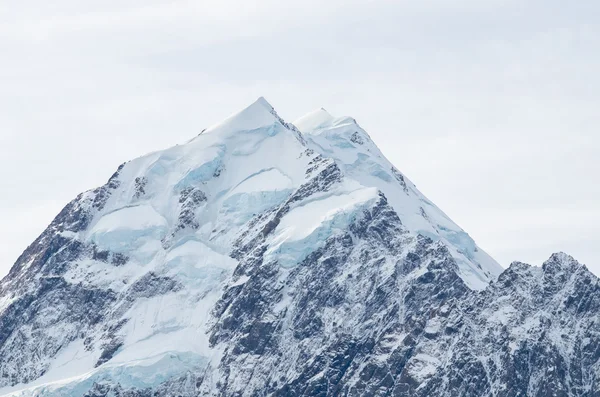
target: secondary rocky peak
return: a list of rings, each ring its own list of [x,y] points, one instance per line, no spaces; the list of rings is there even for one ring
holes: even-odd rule
[[[571,256],[563,252],[559,252],[554,254],[541,266],[545,273],[555,273],[560,272],[573,273],[577,271],[585,266],[580,263]]]

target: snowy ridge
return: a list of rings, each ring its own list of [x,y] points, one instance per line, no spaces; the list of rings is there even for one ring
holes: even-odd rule
[[[335,118],[321,108],[291,124],[284,121],[263,97],[245,109],[208,128],[188,142],[123,163],[105,185],[77,196],[24,252],[0,287],[0,396],[51,396],[342,395],[481,395],[508,396],[513,389],[532,395],[549,392],[539,362],[569,374],[550,384],[565,395],[594,395],[598,390],[598,314],[600,295],[597,278],[567,255],[554,255],[542,270],[515,263],[505,272],[383,156],[366,132],[351,118]],[[519,374],[520,383],[509,383],[510,370]],[[515,361],[528,352],[536,356],[525,362]],[[576,361],[584,365],[575,373]]]
[[[445,214],[425,197],[412,182],[393,166],[383,155],[364,130],[350,117],[334,118],[325,109],[321,108],[302,117],[294,123],[305,135],[305,137],[322,155],[334,158],[341,167],[345,174],[366,186],[376,187],[385,194],[391,204],[398,213],[404,225],[410,230],[427,236],[435,240],[442,239],[452,250],[455,258],[459,261],[461,276],[470,287],[476,289],[484,288],[490,281],[498,276],[502,270],[498,263],[478,247],[469,235],[458,226]]]

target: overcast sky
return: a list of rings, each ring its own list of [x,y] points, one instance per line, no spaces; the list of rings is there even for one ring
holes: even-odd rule
[[[539,265],[555,251],[566,251],[600,275],[600,3],[596,0],[484,0],[379,1],[331,0],[275,1],[60,0],[0,1],[0,275],[6,273],[19,254],[41,232],[64,205],[82,191],[104,184],[122,161],[184,141],[263,95],[288,122],[315,108],[324,107],[335,116],[351,115],[364,127],[390,160],[504,267],[515,259]]]

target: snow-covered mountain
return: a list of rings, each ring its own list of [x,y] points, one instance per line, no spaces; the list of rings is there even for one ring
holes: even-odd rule
[[[27,396],[290,396],[383,395],[406,396],[600,396],[600,287],[596,277],[566,254],[556,254],[540,269],[516,262],[505,271],[384,157],[365,131],[351,118],[334,118],[321,108],[291,124],[284,122],[262,97],[245,109],[183,144],[122,164],[104,186],[84,193],[67,205],[38,239],[27,248],[0,285],[0,395]]]

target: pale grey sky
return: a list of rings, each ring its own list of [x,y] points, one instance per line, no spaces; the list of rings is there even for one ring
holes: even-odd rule
[[[16,258],[75,194],[104,183],[120,163],[151,151],[185,141],[210,125],[264,95],[288,122],[319,106],[338,116],[348,115],[357,119],[392,162],[504,267],[515,259],[539,265],[555,251],[566,251],[600,275],[600,131],[600,3],[595,0],[540,0],[320,1],[142,0],[40,1],[0,1],[0,178],[3,184],[0,199],[0,275],[6,273]]]

